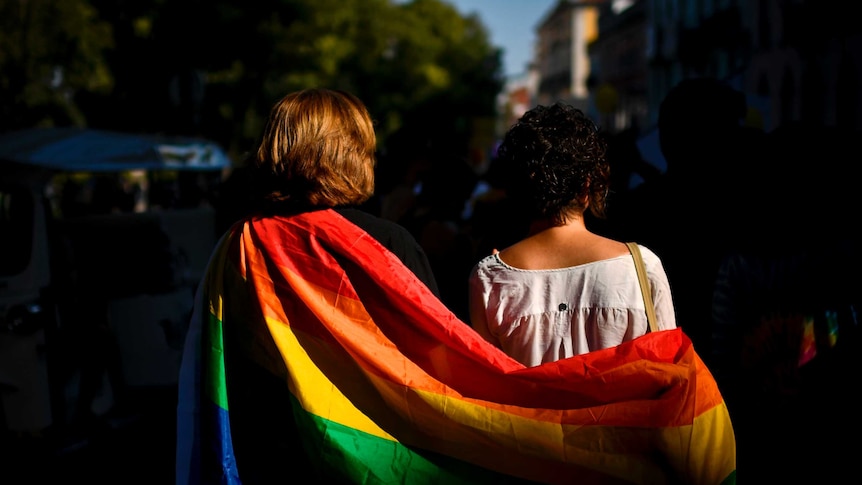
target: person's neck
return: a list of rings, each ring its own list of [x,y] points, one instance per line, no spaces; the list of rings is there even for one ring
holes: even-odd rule
[[[573,215],[568,217],[562,224],[558,224],[548,218],[534,220],[530,225],[528,235],[531,236],[541,233],[551,234],[556,233],[567,233],[587,231],[584,219],[581,215]]]

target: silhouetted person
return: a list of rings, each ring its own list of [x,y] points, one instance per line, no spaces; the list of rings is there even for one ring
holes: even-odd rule
[[[215,220],[215,237],[220,237],[236,222],[240,219],[251,214],[254,207],[248,188],[251,183],[250,172],[246,166],[233,167],[225,180],[219,185],[214,198]]]
[[[662,175],[661,170],[644,159],[637,144],[638,133],[636,129],[630,128],[617,133],[604,133],[607,143],[607,158],[610,165],[610,184],[607,199],[608,206],[613,207],[618,199],[625,199],[630,191],[635,187],[645,182],[654,180]],[[588,211],[586,214],[588,223],[597,233],[613,233],[612,223],[606,219],[594,217]]]
[[[728,221],[733,220],[739,196],[734,187],[751,158],[757,136],[740,125],[746,113],[746,102],[743,94],[713,78],[686,79],[672,88],[660,105],[658,127],[660,147],[667,164],[665,173],[616,198],[609,206],[608,231],[613,238],[639,242],[654,250],[662,259],[673,291],[678,324],[691,338],[700,355],[708,356],[713,283],[729,232]]]
[[[758,169],[746,172],[748,210],[737,217],[738,234],[719,267],[713,306],[714,323],[711,368],[725,397],[737,434],[739,446],[739,473],[750,481],[835,483],[851,472],[852,452],[841,444],[855,438],[861,422],[853,404],[856,388],[847,385],[858,377],[862,362],[857,311],[862,303],[862,261],[853,222],[859,205],[854,199],[858,183],[858,151],[847,134],[824,126],[789,123],[768,134]],[[836,425],[820,426],[815,420],[827,416]]]
[[[638,133],[631,128],[608,136],[608,150],[607,154],[608,160],[611,165],[610,199],[616,194],[626,192],[631,188],[641,183],[653,180],[661,175],[661,171],[655,166],[646,161],[643,157],[637,145],[637,139]]]
[[[495,249],[499,249],[510,246],[527,235],[529,227],[529,217],[525,206],[508,196],[507,187],[511,186],[510,171],[504,170],[499,159],[495,156],[491,161],[486,171],[482,174],[477,183],[482,183],[485,187],[482,193],[475,195],[472,201],[472,208],[470,216],[466,222],[474,248],[475,262],[491,253]]]
[[[404,127],[387,139],[386,146],[378,160],[376,168],[377,182],[375,189],[375,197],[379,200],[380,210],[379,214],[382,218],[397,222],[408,212],[412,210],[416,202],[417,188],[421,177],[429,168],[431,163],[428,136],[419,127]]]
[[[467,322],[469,318],[467,298],[467,279],[474,262],[473,244],[462,217],[465,206],[478,180],[478,176],[464,159],[444,152],[432,157],[429,168],[420,175],[421,186],[414,203],[398,221],[411,232],[427,255],[440,290],[441,300],[462,320]]]

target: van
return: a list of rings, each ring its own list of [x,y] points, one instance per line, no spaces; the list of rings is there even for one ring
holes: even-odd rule
[[[229,157],[216,143],[203,139],[114,132],[81,128],[38,128],[0,134],[0,405],[0,430],[9,434],[38,436],[111,411],[129,390],[176,386],[183,341],[193,303],[194,293],[216,241],[215,211],[209,198],[231,165]]]

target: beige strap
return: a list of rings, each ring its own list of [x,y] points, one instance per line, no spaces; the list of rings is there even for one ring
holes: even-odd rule
[[[626,244],[633,257],[643,298],[650,331],[654,332],[658,330],[654,304],[651,295],[651,288],[648,280],[646,271],[638,245],[633,242],[627,242]]]

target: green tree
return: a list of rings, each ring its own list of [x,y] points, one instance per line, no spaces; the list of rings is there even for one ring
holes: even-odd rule
[[[427,132],[433,143],[444,140],[456,147],[465,148],[471,137],[474,121],[495,115],[495,101],[503,82],[501,71],[501,51],[490,44],[487,31],[479,18],[474,16],[463,17],[449,3],[436,0],[415,0],[401,6],[401,18],[394,72],[394,89],[407,103],[393,108],[392,113],[405,115],[399,126],[408,125]]]
[[[112,30],[109,24],[101,20],[91,4],[85,0],[0,0],[0,90],[3,94],[0,104],[0,127],[2,131],[40,125],[84,125],[87,117],[74,102],[74,94],[80,91],[105,92],[113,88],[113,77],[103,53],[112,46]]]
[[[502,85],[499,50],[490,45],[485,27],[477,17],[462,17],[452,5],[441,0],[256,0],[253,8],[236,0],[33,0],[17,2],[0,0],[0,12],[8,28],[0,34],[2,81],[17,100],[3,110],[16,109],[20,116],[8,118],[19,127],[35,124],[32,107],[44,104],[64,107],[65,117],[46,109],[42,118],[61,125],[71,123],[129,131],[195,134],[216,140],[238,156],[252,148],[273,103],[289,91],[316,85],[351,90],[367,103],[376,121],[381,142],[407,124],[434,137],[460,143],[470,136],[471,120],[493,116],[496,96]],[[64,72],[62,90],[50,82],[55,72]],[[26,36],[31,48],[18,39]]]

